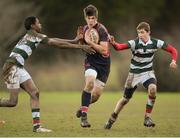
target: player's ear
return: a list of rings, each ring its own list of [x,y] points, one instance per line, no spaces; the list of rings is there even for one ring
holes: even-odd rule
[[[31,24],[31,29],[34,29],[34,24]]]
[[[96,16],[95,18],[96,22],[98,19]]]

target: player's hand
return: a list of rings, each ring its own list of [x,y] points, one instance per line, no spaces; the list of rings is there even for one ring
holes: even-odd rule
[[[91,46],[87,45],[85,45],[82,49],[86,52],[90,54],[95,54],[96,52]]]
[[[109,38],[109,42],[113,45],[116,43],[114,37],[115,36],[110,35]]]
[[[78,26],[76,39],[81,40],[83,39],[84,32],[83,31],[83,26]]]
[[[174,60],[172,60],[170,64],[170,68],[176,69],[177,67],[176,61]]]

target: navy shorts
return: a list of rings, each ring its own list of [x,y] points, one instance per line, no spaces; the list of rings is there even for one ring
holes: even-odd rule
[[[88,69],[92,69],[96,71],[97,73],[97,78],[95,79],[97,79],[105,83],[106,83],[110,72],[110,65],[104,65],[92,64],[88,62],[85,62],[85,71]]]

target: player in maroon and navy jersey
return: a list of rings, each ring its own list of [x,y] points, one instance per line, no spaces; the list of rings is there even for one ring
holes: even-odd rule
[[[81,108],[77,111],[76,115],[79,119],[81,116],[81,126],[84,127],[88,127],[92,126],[88,123],[87,116],[88,109],[90,104],[96,102],[99,98],[103,90],[108,78],[110,70],[110,60],[108,36],[108,32],[106,28],[100,23],[97,21],[98,17],[98,11],[96,7],[92,5],[88,5],[84,10],[84,16],[87,23],[87,25],[83,27],[83,42],[91,46],[96,52],[95,54],[86,54],[85,65],[85,86],[82,93],[81,104]],[[86,33],[88,33],[91,29],[95,29],[96,30],[98,34],[98,38],[99,38],[97,42],[95,42],[89,39],[89,37],[86,37]]]
[[[84,16],[87,23],[88,24],[83,27],[81,25],[78,29],[76,38],[72,40],[61,39],[61,40],[72,43],[79,43],[83,44],[84,43],[88,45],[95,50],[95,53],[89,53],[91,54],[86,53],[86,57],[84,65],[85,67],[85,86],[83,89],[81,101],[81,106],[76,113],[76,115],[79,119],[81,116],[81,121],[80,125],[83,127],[89,127],[91,126],[88,121],[87,118],[87,114],[90,103],[91,104],[97,101],[99,98],[103,90],[108,78],[110,70],[110,63],[109,42],[109,35],[107,29],[102,24],[97,21],[98,17],[98,11],[96,7],[92,5],[88,5],[84,10]],[[94,37],[96,41],[93,41],[89,36],[92,30],[98,35]]]

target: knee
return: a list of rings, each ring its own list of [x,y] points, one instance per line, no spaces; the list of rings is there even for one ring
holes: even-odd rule
[[[31,98],[35,100],[38,100],[39,98],[39,93],[38,89],[34,89],[31,93]]]
[[[156,95],[157,87],[155,84],[150,84],[148,87],[148,89],[149,95],[154,97]]]
[[[87,91],[91,91],[93,89],[94,85],[94,81],[90,81],[86,84],[85,89]]]
[[[124,96],[122,96],[126,99],[131,99],[135,90],[136,90],[137,86],[133,87],[135,88],[125,88],[124,92]]]

